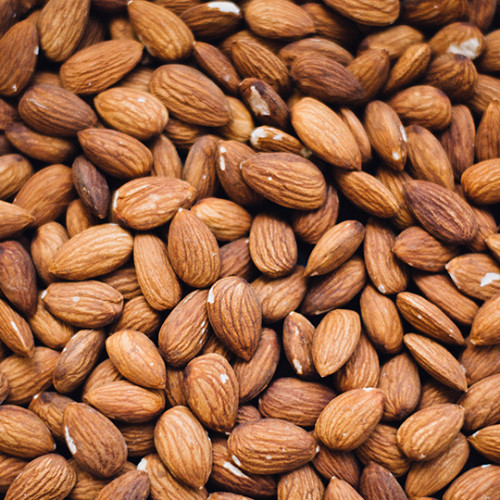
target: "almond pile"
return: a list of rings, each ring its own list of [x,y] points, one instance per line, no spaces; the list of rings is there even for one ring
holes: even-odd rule
[[[0,490],[7,500],[147,500],[307,500],[500,499],[500,33],[497,0],[221,0],[0,0]]]

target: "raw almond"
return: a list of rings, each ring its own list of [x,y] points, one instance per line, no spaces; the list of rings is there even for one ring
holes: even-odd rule
[[[486,464],[468,470],[459,476],[450,486],[445,492],[443,496],[443,500],[458,500],[462,498],[481,498],[481,496],[488,496],[495,495],[498,490],[500,482],[500,467],[495,465]]]
[[[363,443],[377,425],[383,414],[384,394],[380,389],[370,388],[362,388],[345,392],[333,399],[322,411],[315,425],[315,435],[330,448],[337,450],[350,451]]]
[[[399,3],[393,0],[378,0],[373,4],[369,5],[359,0],[351,0],[347,5],[337,0],[327,0],[326,5],[335,11],[352,20],[364,24],[376,26],[383,26],[392,24],[396,20],[399,15],[400,9]]]
[[[494,345],[498,343],[500,332],[498,329],[498,319],[500,299],[500,293],[492,297],[481,306],[476,315],[472,324],[470,335],[471,344],[475,346]]]
[[[366,500],[374,500],[378,498],[392,498],[396,500],[403,500],[407,497],[402,487],[389,470],[375,463],[369,463],[364,469],[361,477],[360,486],[360,492]]]
[[[283,324],[283,346],[286,357],[289,363],[299,376],[307,376],[314,375],[316,371],[313,363],[311,350],[312,348],[312,340],[315,329],[313,324],[304,316],[296,311],[292,311],[286,317]]]

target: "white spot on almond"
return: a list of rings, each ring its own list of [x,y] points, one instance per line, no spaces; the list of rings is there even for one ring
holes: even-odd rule
[[[452,43],[448,46],[447,52],[459,55],[462,55],[471,59],[475,59],[478,55],[480,43],[477,38],[473,37],[458,44]]]
[[[224,1],[215,1],[211,2],[207,2],[206,7],[213,9],[219,10],[221,12],[227,13],[231,13],[236,15],[240,15],[241,10],[240,9],[237,5],[232,2]]]
[[[258,91],[254,86],[250,86],[250,90],[249,103],[253,111],[257,114],[264,116],[270,116],[270,110],[267,102],[263,99]]]
[[[243,478],[249,479],[250,478],[234,465],[230,462],[227,461],[223,462],[223,467],[229,471],[234,475]],[[234,457],[233,455],[233,459],[234,461]]]
[[[69,430],[67,426],[64,427],[65,438],[68,448],[72,454],[73,455],[77,453],[77,448],[72,438],[69,433]]]
[[[496,273],[486,273],[481,280],[480,284],[480,288],[488,285],[494,282],[495,281],[500,280],[500,274]]]
[[[146,471],[147,469],[147,460],[148,459],[144,458],[138,463],[137,468],[137,470]]]
[[[229,378],[228,375],[224,374],[220,374],[220,379],[223,384],[227,382]]]

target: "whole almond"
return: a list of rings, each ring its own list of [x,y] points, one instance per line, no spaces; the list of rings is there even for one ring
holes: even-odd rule
[[[129,330],[121,330],[113,334],[106,339],[106,350],[111,360],[117,369],[125,378],[138,385],[145,387],[156,389],[163,389],[166,384],[166,375],[164,362],[158,350],[155,345],[147,336],[140,332],[128,329]]]
[[[334,500],[337,498],[342,498],[348,500],[361,500],[362,498],[352,486],[347,482],[334,476],[330,480],[326,489],[324,499],[327,500]]]
[[[403,500],[407,497],[402,487],[389,470],[375,463],[369,463],[364,469],[361,477],[360,486],[360,492],[366,500],[374,500],[383,497]]]
[[[417,363],[435,379],[448,387],[464,391],[467,389],[467,385],[465,375],[459,363],[448,350],[436,342],[420,335],[409,333],[404,336],[404,343]]]
[[[177,305],[170,313],[161,327],[158,336],[158,346],[161,353],[165,360],[171,365],[175,367],[182,366],[192,359],[202,348],[207,339],[209,332],[208,328],[207,303],[208,291],[204,290],[195,290],[189,294],[181,301]]]
[[[324,479],[329,480],[333,476],[339,477],[353,486],[357,487],[359,482],[360,470],[359,464],[353,453],[333,450],[320,443],[319,445],[320,449],[316,456],[312,460],[314,467]]]
[[[496,159],[485,160],[470,167],[462,174],[461,182],[466,196],[476,204],[487,205],[497,203],[500,199],[500,185],[498,182],[498,173],[500,170],[500,162]]]
[[[0,156],[0,178],[1,182],[0,195],[0,200],[7,200],[21,189],[24,184],[33,174],[33,169],[28,160],[21,155],[17,154],[7,154]]]
[[[134,0],[127,5],[130,21],[135,33],[151,55],[166,62],[171,62],[186,58],[190,53],[194,40],[193,35],[190,30],[182,20],[175,13],[161,5],[154,4],[140,0]]]
[[[84,280],[108,273],[122,266],[128,259],[132,252],[133,240],[129,232],[114,224],[104,224],[93,226],[73,237],[61,246],[53,258],[48,271],[54,276],[68,280]]]
[[[75,0],[67,2],[59,0],[51,0],[45,4],[41,11],[37,21],[37,25],[40,35],[40,45],[46,57],[51,60],[57,62],[66,60],[77,48],[84,34],[85,27],[89,17],[90,1],[88,0],[81,2]]]
[[[383,49],[369,49],[361,53],[349,64],[347,68],[360,83],[364,91],[362,97],[355,100],[355,104],[360,104],[373,99],[377,95],[384,85],[388,78],[390,69],[390,60],[387,51]]]
[[[164,105],[156,98],[149,93],[134,89],[122,87],[113,87],[102,92],[97,95],[94,100],[95,107],[102,119],[112,127],[132,136],[140,140],[146,140],[161,133],[167,124],[168,118],[168,112]]]
[[[220,272],[220,259],[219,248],[215,237],[206,224],[188,210],[179,209],[170,223],[168,234],[168,257],[173,268],[178,277],[190,286],[203,288],[212,284],[217,278]],[[190,260],[184,258],[189,254]]]
[[[469,443],[480,453],[488,459],[498,464],[500,458],[499,447],[499,437],[500,425],[494,425],[483,428],[477,431],[468,438]]]
[[[404,184],[406,199],[414,215],[428,232],[445,243],[462,243],[472,240],[477,230],[477,221],[472,210],[465,201],[452,191],[429,181],[413,180]]]
[[[2,472],[0,476],[0,490],[2,493],[6,492],[12,482],[19,473],[24,469],[28,462],[25,460],[2,453],[0,455],[0,462],[2,466],[1,468]]]
[[[149,305],[156,310],[172,309],[178,303],[181,298],[182,294],[181,286],[175,274],[168,257],[167,246],[162,240],[153,234],[146,233],[136,234],[134,241],[134,263],[138,282],[142,292]]]
[[[380,389],[370,388],[362,388],[345,392],[333,399],[322,411],[315,425],[315,435],[331,449],[349,451],[359,446],[369,435],[377,425],[382,416],[384,403],[384,393]]]
[[[7,499],[13,500],[17,498],[24,498],[34,500],[38,498],[64,498],[69,494],[76,482],[76,473],[66,460],[60,455],[51,453],[35,459],[28,464],[10,485],[5,497]]]
[[[471,385],[480,380],[489,376],[500,372],[499,362],[497,356],[499,349],[498,344],[492,345],[477,346],[468,341],[465,348],[460,357],[460,362],[465,369],[468,384]]]
[[[303,143],[322,159],[339,168],[357,170],[361,169],[361,154],[354,138],[348,127],[336,113],[316,99],[307,97],[300,100],[291,110],[291,118],[292,126]]]
[[[178,179],[166,177],[149,177],[130,181],[122,185],[114,194],[112,208],[114,215],[121,224],[137,230],[148,230],[163,225],[173,217],[179,208],[187,208],[193,203],[196,192],[194,188],[187,183]]]
[[[142,55],[143,46],[135,40],[110,40],[95,44],[78,51],[65,61],[60,70],[60,77],[64,88],[77,94],[94,94],[102,91],[114,84],[137,65]]]
[[[66,443],[75,460],[98,477],[112,477],[123,467],[127,456],[125,440],[115,425],[98,411],[82,403],[72,403],[67,405],[64,414],[64,428]]]
[[[18,308],[21,312],[27,315],[31,315],[35,312],[37,299],[36,282],[36,272],[32,261],[29,254],[19,242],[12,240],[8,240],[0,243],[0,288],[11,304]]]
[[[264,197],[282,206],[289,208],[301,210],[309,210],[319,208],[324,202],[326,198],[326,183],[320,170],[310,161],[300,156],[289,153],[260,153],[240,163],[243,179],[252,189]]]
[[[60,164],[56,164],[41,169],[34,174],[23,186],[16,196],[13,203],[27,210],[35,219],[32,224],[35,228],[60,216],[73,197],[73,187],[71,175],[71,169],[66,166]],[[54,192],[48,192],[46,188],[47,185],[53,186]]]
[[[227,277],[219,280],[210,288],[207,300],[208,317],[215,333],[224,344],[233,352],[247,361],[253,356],[259,343],[262,329],[262,316],[260,304],[256,294],[252,287],[244,279],[237,277]]]
[[[21,117],[25,123],[40,133],[57,136],[74,136],[79,131],[94,126],[97,121],[97,116],[87,103],[71,92],[57,86],[44,84],[32,86],[25,91],[19,103],[18,109]]]
[[[471,343],[475,346],[477,345],[481,346],[486,345],[497,344],[499,333],[497,327],[498,323],[497,319],[498,313],[498,306],[500,299],[500,293],[490,298],[481,306],[476,315],[472,324],[470,336]]]
[[[236,459],[236,464],[240,466],[245,470],[259,474],[283,473],[304,465],[314,457],[318,450],[315,438],[303,429],[293,424],[280,419],[266,418],[238,425],[231,433],[228,440],[229,450]]]
[[[495,465],[487,464],[467,470],[457,478],[444,493],[443,500],[457,500],[461,498],[479,498],[482,496],[489,496],[494,495],[498,488],[500,480],[500,467]]]
[[[34,71],[39,50],[37,29],[35,24],[26,19],[17,23],[8,30],[0,39],[0,66],[2,69],[0,72],[0,95],[5,96],[12,96],[20,93],[29,81]]]
[[[204,426],[217,432],[228,432],[234,427],[238,410],[239,390],[236,376],[229,362],[223,357],[218,354],[204,354],[190,361],[185,369],[184,388],[189,406]]]
[[[446,450],[434,459],[421,462],[415,462],[411,467],[408,473],[405,484],[405,489],[409,495],[419,496],[426,495],[433,495],[456,477],[465,464],[469,456],[469,447],[464,434],[458,433]]]
[[[364,327],[371,341],[375,347],[383,352],[392,353],[396,353],[401,349],[403,338],[403,329],[401,320],[399,316],[397,308],[392,299],[377,291],[372,285],[369,284],[364,287],[360,297],[360,311]]]
[[[309,376],[315,374],[316,371],[313,363],[311,350],[312,346],[312,340],[315,329],[313,324],[304,316],[296,311],[292,311],[286,317],[283,324],[283,346],[286,357],[289,363],[299,376]]]
[[[183,406],[175,406],[168,410],[158,419],[154,433],[155,446],[160,457],[174,477],[193,488],[199,488],[205,485],[209,477],[212,464],[211,443],[203,427],[189,409]]]
[[[437,405],[418,411],[405,420],[398,430],[397,434],[398,444],[407,457],[415,461],[420,461],[435,458],[449,446],[461,428],[464,420],[464,410],[460,405]]]
[[[337,309],[328,313],[321,321],[318,325],[314,333],[312,341],[312,355],[314,364],[318,373],[322,378],[337,371],[352,355],[356,347],[360,337],[361,331],[361,324],[359,315],[353,311],[345,309]]]
[[[140,295],[125,302],[121,315],[118,321],[113,326],[111,330],[115,332],[124,329],[130,329],[142,332],[149,337],[156,333],[161,323],[161,316],[159,312],[153,309],[142,295]]]
[[[0,427],[2,431],[0,439],[0,451],[16,457],[31,459],[52,452],[55,448],[55,443],[51,434],[44,422],[33,412],[19,406],[9,405],[2,405],[0,408]]]
[[[300,426],[308,427],[314,425],[319,415],[326,405],[335,397],[335,393],[328,387],[319,383],[303,381],[292,377],[282,377],[275,380],[265,391],[259,399],[259,410],[263,417],[286,420]]]
[[[363,2],[356,0],[351,0],[347,5],[337,0],[327,0],[326,5],[335,11],[352,20],[364,24],[376,26],[383,26],[392,24],[396,20],[399,15],[400,7],[399,3],[392,0],[378,0],[372,5],[368,5]]]
[[[42,294],[42,298],[48,310],[58,318],[75,326],[97,328],[107,325],[113,322],[121,312],[123,305],[123,296],[110,286],[98,281],[83,281],[79,282],[53,283]]]
[[[61,393],[70,393],[80,386],[96,364],[97,360],[103,349],[105,340],[104,332],[100,330],[81,330],[74,335],[68,342],[58,359],[54,372],[53,379],[53,383],[56,390]]]
[[[181,64],[171,64],[159,67],[154,73],[150,83],[151,92],[162,102],[173,115],[189,123],[215,127],[227,124],[231,118],[230,108],[226,98],[218,86],[196,69]]]
[[[114,479],[101,490],[95,500],[109,500],[133,494],[134,499],[141,500],[145,500],[148,498],[150,489],[150,481],[147,472],[139,470],[131,470]]]
[[[287,220],[275,214],[265,213],[260,213],[254,218],[250,229],[249,244],[250,254],[256,267],[267,276],[274,278],[282,277],[290,273],[295,266],[297,261],[297,245],[293,231]]]

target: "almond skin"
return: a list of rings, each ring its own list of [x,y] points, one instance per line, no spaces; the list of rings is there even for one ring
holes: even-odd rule
[[[207,300],[207,306],[208,316],[215,333],[225,345],[239,356],[248,361],[252,357],[256,350],[259,342],[262,329],[262,314],[258,298],[251,286],[243,278],[233,277],[226,277],[216,282],[210,289]]]
[[[319,208],[324,202],[326,198],[326,183],[320,170],[312,163],[303,157],[289,153],[259,153],[244,161],[240,165],[243,178],[252,189],[264,197],[279,205],[298,210],[309,210]]]
[[[325,408],[320,415],[315,426],[315,435],[330,448],[337,450],[349,451],[359,446],[369,435],[377,425],[383,414],[384,394],[380,389],[370,388],[365,388],[348,391],[334,398]]]
[[[230,451],[236,459],[236,464],[245,470],[259,474],[268,474],[288,472],[309,462],[317,452],[317,443],[313,436],[294,424],[278,419],[267,418],[241,424],[234,429],[229,436],[228,445]]]
[[[360,23],[377,26],[383,26],[391,24],[396,20],[399,15],[400,7],[399,3],[392,0],[377,0],[376,2],[368,4],[364,2],[356,0],[345,4],[337,0],[327,0],[326,5],[346,17]]]

